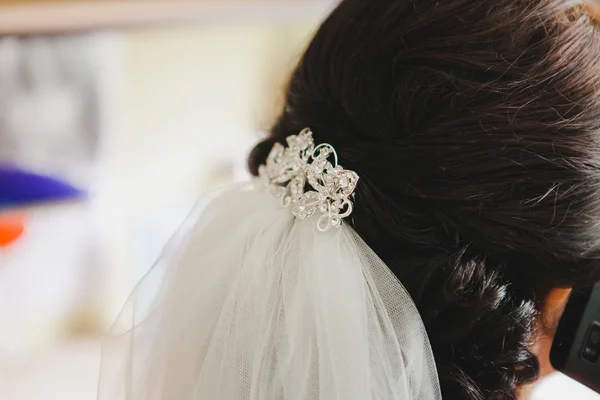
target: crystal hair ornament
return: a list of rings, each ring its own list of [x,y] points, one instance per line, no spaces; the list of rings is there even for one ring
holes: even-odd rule
[[[274,195],[282,199],[282,204],[286,207],[291,207],[293,215],[300,219],[306,219],[318,212],[322,213],[317,222],[318,231],[324,232],[333,227],[340,227],[342,219],[347,217],[352,213],[353,207],[352,199],[359,177],[355,172],[343,169],[338,163],[337,153],[331,145],[326,143],[316,146],[313,139],[312,132],[308,127],[296,135],[287,136],[287,148],[279,143],[275,143],[265,163],[259,167],[259,176],[265,187]],[[333,157],[333,164],[328,160]]]

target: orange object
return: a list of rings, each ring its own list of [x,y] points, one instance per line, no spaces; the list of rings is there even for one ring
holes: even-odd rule
[[[0,247],[6,247],[11,244],[18,240],[22,235],[24,231],[25,218],[21,216],[9,215],[4,216],[0,214]]]

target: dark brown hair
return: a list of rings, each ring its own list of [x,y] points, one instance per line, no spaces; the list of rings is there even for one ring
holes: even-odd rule
[[[336,147],[342,165],[360,174],[351,224],[360,235],[387,264],[409,290],[423,317],[432,345],[445,399],[514,399],[518,387],[537,378],[539,362],[531,352],[540,305],[550,288],[585,285],[600,277],[600,34],[583,9],[561,0],[345,0],[322,24],[293,74],[286,95],[285,108],[272,128],[270,137],[254,149],[249,162],[254,174],[274,142],[310,126],[318,143],[327,142]]]

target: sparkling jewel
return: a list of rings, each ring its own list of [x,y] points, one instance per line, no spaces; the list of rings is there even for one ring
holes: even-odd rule
[[[351,200],[359,178],[355,172],[343,169],[337,162],[337,156],[332,146],[324,144],[315,149],[311,131],[307,128],[297,135],[293,135],[286,138],[287,148],[277,142],[273,147],[267,159],[266,164],[259,167],[259,175],[264,186],[268,188],[272,194],[283,199],[283,205],[291,204],[293,214],[300,219],[306,219],[318,211],[322,214],[317,223],[318,230],[325,231],[332,227],[341,225],[342,218],[349,216],[352,210]],[[328,159],[333,154],[337,165],[332,165]],[[305,191],[307,181],[312,190]]]

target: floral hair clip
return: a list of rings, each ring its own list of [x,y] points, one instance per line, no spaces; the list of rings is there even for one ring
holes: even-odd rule
[[[306,219],[318,211],[322,214],[317,222],[317,229],[322,232],[341,225],[342,219],[348,217],[354,208],[351,200],[359,178],[355,172],[343,169],[338,163],[337,153],[331,145],[325,143],[315,147],[312,132],[308,127],[298,134],[287,137],[287,148],[277,142],[273,147],[264,165],[259,166],[259,175],[264,185],[274,195],[282,199],[282,204],[287,207],[291,206],[292,212],[297,218]],[[332,156],[334,160],[334,165],[329,160]]]

